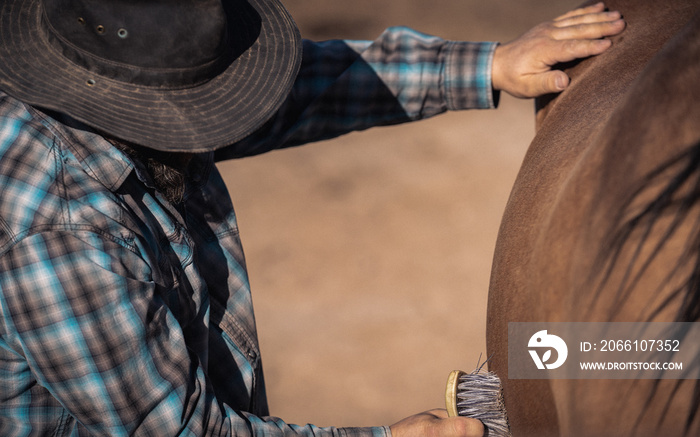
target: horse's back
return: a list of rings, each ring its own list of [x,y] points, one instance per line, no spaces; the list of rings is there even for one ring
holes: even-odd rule
[[[596,435],[667,435],[700,434],[694,380],[508,380],[507,345],[508,322],[696,321],[698,296],[689,279],[698,271],[698,230],[700,202],[695,202],[695,183],[700,186],[700,169],[695,161],[700,157],[700,0],[655,1],[609,0],[606,5],[623,13],[628,26],[605,54],[568,67],[572,86],[552,101],[539,101],[538,131],[525,158],[503,218],[494,258],[490,290],[487,335],[491,367],[504,381],[505,398],[514,435]]]

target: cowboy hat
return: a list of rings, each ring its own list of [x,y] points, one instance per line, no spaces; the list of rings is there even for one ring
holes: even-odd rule
[[[0,90],[31,105],[64,113],[102,132],[143,146],[165,151],[197,152],[214,150],[242,139],[264,123],[279,107],[291,88],[301,60],[301,41],[297,27],[279,0],[3,0],[0,12]]]

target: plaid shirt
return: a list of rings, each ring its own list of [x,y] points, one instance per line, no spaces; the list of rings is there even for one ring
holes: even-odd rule
[[[490,67],[494,43],[451,43],[403,28],[392,28],[374,42],[305,42],[304,62],[295,87],[277,115],[247,139],[215,153],[197,155],[189,166],[185,201],[174,206],[157,192],[142,164],[134,161],[79,123],[47,115],[0,92],[0,436],[48,435],[269,436],[293,435],[388,436],[389,428],[323,428],[291,425],[268,415],[260,357],[248,279],[234,211],[225,186],[214,164],[215,160],[244,156],[327,138],[354,130],[422,118],[451,109],[495,107],[490,81]]]

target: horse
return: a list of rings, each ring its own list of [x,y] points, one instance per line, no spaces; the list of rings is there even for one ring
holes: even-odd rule
[[[667,436],[700,435],[700,381],[696,379],[508,379],[508,322],[700,322],[700,0],[606,0],[606,6],[622,13],[628,25],[603,55],[560,66],[571,78],[570,86],[558,96],[546,96],[536,101],[536,133],[523,161],[506,206],[496,242],[490,281],[486,331],[490,370],[501,376],[505,403],[513,436]]]

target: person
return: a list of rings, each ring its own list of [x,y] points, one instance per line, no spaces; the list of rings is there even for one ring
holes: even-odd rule
[[[463,417],[447,418],[442,409],[418,414],[390,426],[343,428],[292,425],[269,415],[249,285],[234,209],[214,162],[302,144],[369,127],[406,122],[452,110],[497,107],[500,90],[522,97],[561,92],[570,79],[553,65],[603,53],[625,25],[618,12],[605,12],[603,3],[581,8],[539,26],[509,44],[446,41],[405,28],[390,28],[374,41],[304,41],[279,0],[141,0],[2,0],[0,20],[0,436],[41,435],[203,435],[474,436],[484,433],[481,422]]]

